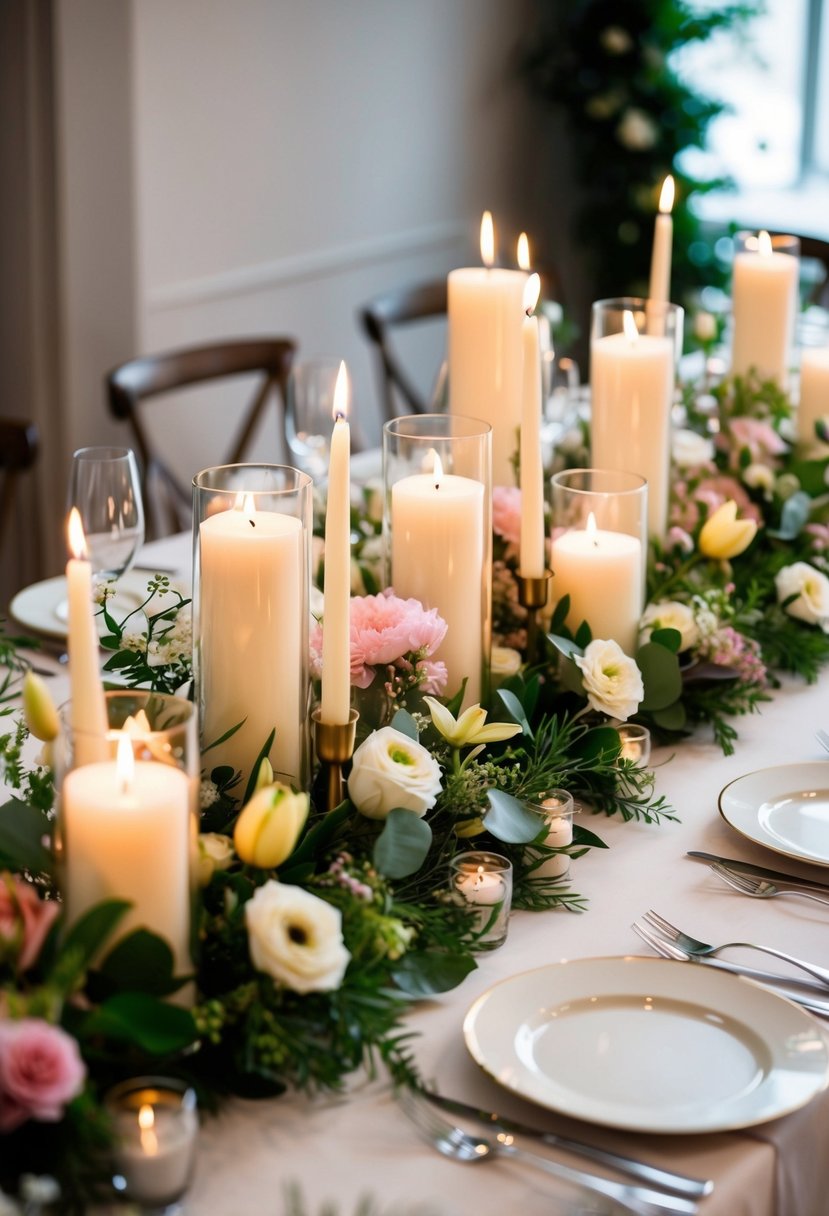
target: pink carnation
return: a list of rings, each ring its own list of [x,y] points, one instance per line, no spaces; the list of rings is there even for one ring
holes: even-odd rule
[[[521,498],[521,492],[519,488],[514,487],[495,485],[492,491],[492,522],[494,532],[508,543],[516,545],[520,544]]]
[[[400,599],[390,589],[377,595],[352,597],[350,604],[350,630],[351,684],[360,688],[368,688],[376,677],[373,668],[393,665],[405,655],[415,654],[420,661],[429,658],[440,645],[446,635],[447,625],[436,609],[426,609],[415,599]],[[312,670],[316,676],[321,674],[322,628],[318,623],[312,631],[310,641]],[[443,664],[431,664],[428,677],[433,684],[446,674]]]
[[[767,463],[769,457],[780,456],[788,450],[785,442],[769,423],[755,418],[739,416],[731,419],[728,425],[728,431],[734,442],[735,447],[730,456],[730,462],[734,468],[739,465],[739,454],[744,449],[748,449],[752,462]]]
[[[59,1028],[39,1019],[25,1018],[18,1021],[3,1021],[0,1025],[0,1132],[11,1131],[29,1118],[53,1122],[61,1120],[66,1104],[81,1092],[87,1074],[76,1041]]]
[[[42,900],[32,885],[4,871],[0,876],[0,955],[16,956],[18,970],[25,971],[36,961],[48,932],[60,910],[58,902]]]

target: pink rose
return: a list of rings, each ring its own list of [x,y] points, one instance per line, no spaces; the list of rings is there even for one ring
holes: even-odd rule
[[[36,961],[50,927],[59,914],[60,908],[58,902],[42,900],[33,886],[8,872],[2,872],[0,876],[0,955],[10,953],[12,957],[17,956],[17,966],[20,971],[25,971]]]
[[[0,1025],[0,1132],[11,1130],[29,1118],[53,1122],[61,1120],[66,1105],[82,1091],[86,1070],[75,1041],[60,1028],[39,1019],[25,1018],[18,1021],[3,1021]]]
[[[506,486],[494,486],[492,492],[492,515],[493,531],[499,536],[510,544],[520,545],[521,507],[521,492],[519,488]]]

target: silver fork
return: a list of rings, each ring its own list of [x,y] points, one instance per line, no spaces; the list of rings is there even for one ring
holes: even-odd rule
[[[717,863],[713,863],[709,868],[728,885],[740,892],[752,897],[764,899],[772,898],[782,895],[790,895],[803,897],[825,905],[829,905],[829,899],[805,891],[793,890],[783,891],[771,882],[762,878],[744,874],[738,874]]]
[[[815,964],[802,960],[769,946],[737,941],[724,943],[715,946],[704,942],[685,933],[654,911],[651,910],[644,914],[644,920],[689,954],[699,957],[715,956],[724,950],[737,947],[752,949],[771,955],[800,968],[824,985],[829,987],[829,971]]]
[[[410,1090],[403,1090],[397,1095],[401,1108],[430,1144],[446,1157],[465,1163],[477,1163],[502,1155],[530,1164],[557,1178],[611,1199],[625,1210],[638,1216],[663,1216],[665,1212],[692,1215],[698,1212],[698,1204],[691,1199],[661,1193],[649,1188],[612,1181],[574,1168],[516,1146],[511,1133],[501,1132],[491,1139],[471,1134],[445,1120],[426,1100]]]

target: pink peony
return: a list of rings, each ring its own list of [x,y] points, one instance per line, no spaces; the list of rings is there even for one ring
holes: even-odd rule
[[[17,957],[17,966],[20,971],[26,971],[36,961],[50,927],[58,915],[60,908],[58,902],[42,900],[32,885],[4,871],[0,876],[0,955],[9,954]]]
[[[492,493],[492,522],[494,532],[509,544],[518,545],[520,541],[521,503],[521,492],[519,488],[506,486],[494,486]]]
[[[426,609],[415,599],[403,600],[387,590],[377,595],[351,597],[350,606],[351,684],[364,689],[371,685],[375,676],[373,668],[394,665],[406,655],[415,655],[418,662],[429,658],[443,641],[448,627],[435,609]],[[312,672],[316,675],[322,674],[322,629],[318,623],[312,631],[310,640]],[[428,679],[434,684],[442,678],[445,684],[445,669],[442,664],[431,664],[428,670]]]
[[[0,1132],[7,1132],[29,1119],[54,1122],[61,1120],[66,1104],[81,1092],[87,1074],[76,1041],[59,1028],[39,1019],[25,1018],[18,1021],[3,1021],[0,1025]]]

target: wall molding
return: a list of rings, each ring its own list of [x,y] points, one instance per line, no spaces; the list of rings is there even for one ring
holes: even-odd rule
[[[463,240],[467,233],[466,225],[458,221],[441,223],[260,263],[207,276],[170,283],[147,291],[144,306],[151,312],[161,312],[201,305],[217,300],[247,295],[303,281],[323,279],[394,259],[428,251],[437,251]]]

